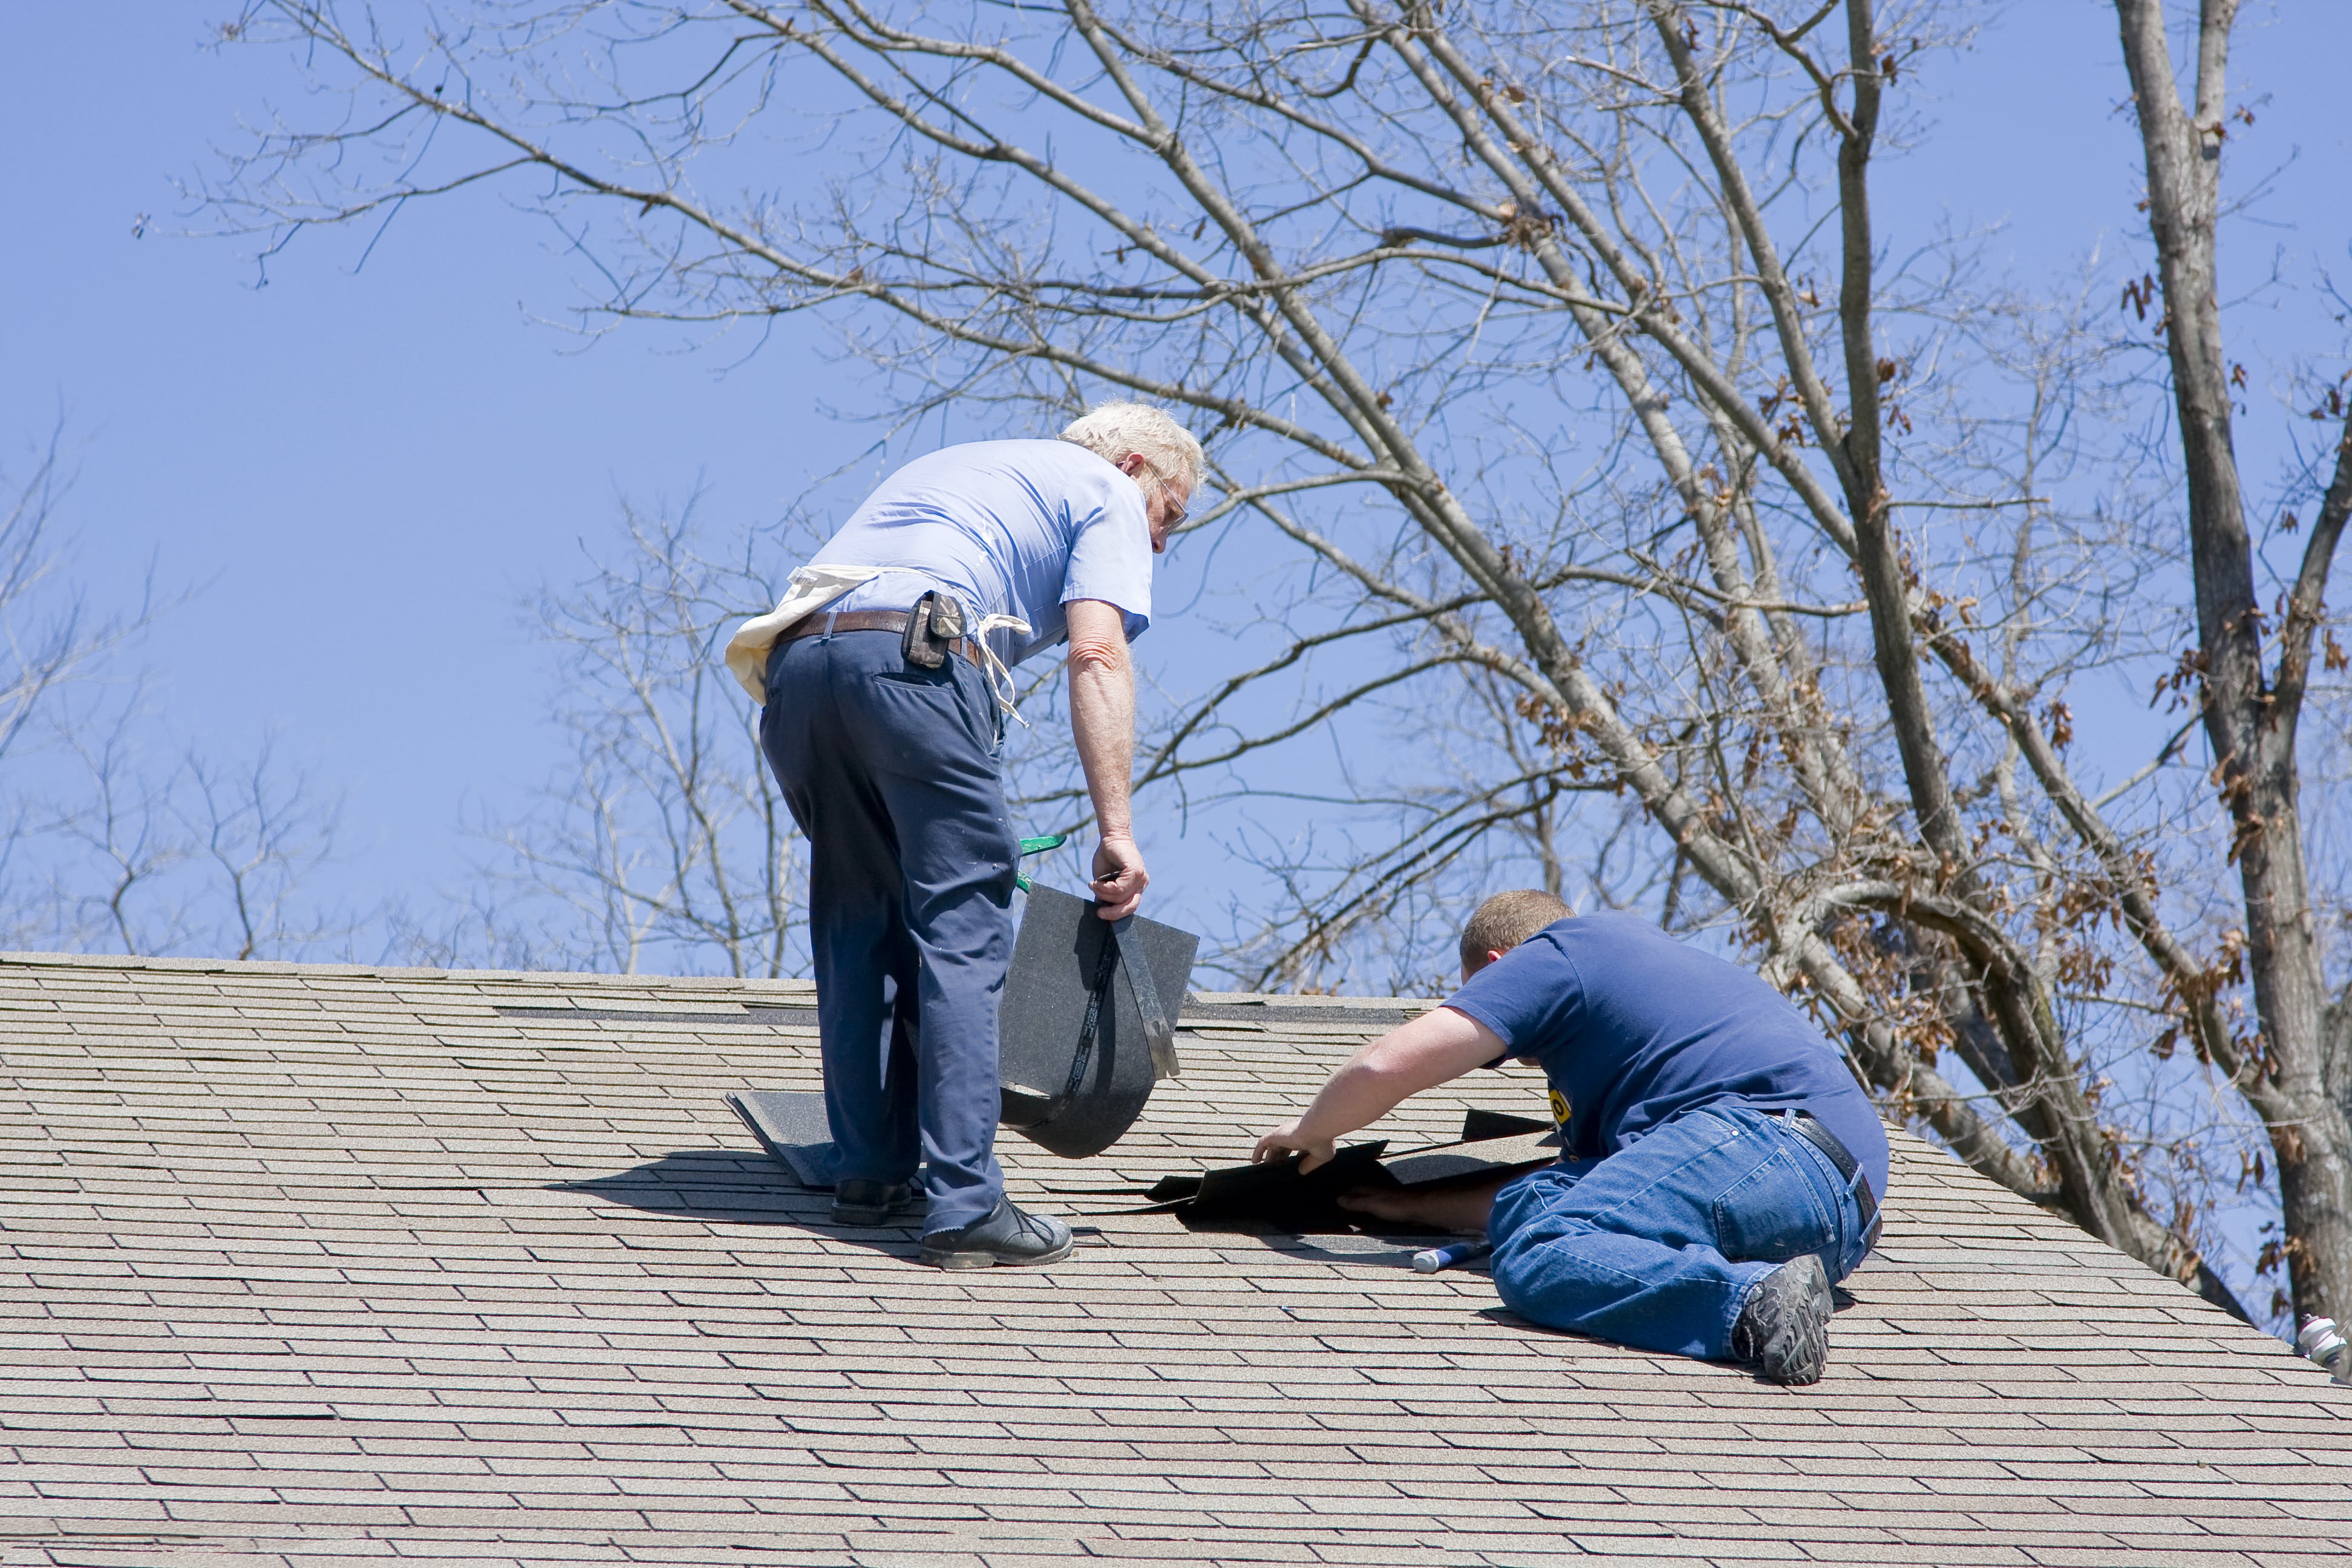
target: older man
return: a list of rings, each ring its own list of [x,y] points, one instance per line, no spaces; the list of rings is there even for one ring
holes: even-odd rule
[[[1778,1384],[1812,1384],[1824,1371],[1832,1282],[1856,1268],[1876,1237],[1876,1194],[1885,1192],[1890,1151],[1874,1108],[1835,1048],[1783,996],[1758,977],[1622,913],[1575,918],[1561,900],[1534,889],[1496,895],[1475,912],[1460,943],[1465,984],[1444,1005],[1372,1043],[1336,1073],[1304,1115],[1260,1140],[1257,1159],[1297,1151],[1307,1170],[1330,1158],[1336,1139],[1376,1121],[1410,1095],[1512,1057],[1544,1068],[1564,1141],[1563,1159],[1532,1173],[1435,1195],[1363,1193],[1343,1201],[1367,1212],[1484,1232],[1494,1245],[1494,1280],[1504,1303],[1528,1319],[1647,1350],[1745,1362]]]
[[[1150,622],[1152,560],[1183,516],[1200,473],[1200,444],[1164,413],[1138,404],[1098,406],[1051,440],[993,441],[948,447],[905,466],[874,492],[801,574],[779,611],[739,632],[729,662],[765,669],[761,742],[811,850],[810,910],[827,1110],[836,1152],[835,1221],[876,1226],[927,1199],[922,1260],[948,1268],[1048,1265],[1070,1253],[1070,1229],[1007,1202],[992,1145],[1000,1109],[998,1009],[1010,956],[1017,845],[999,773],[1012,664],[1067,640],[1072,729],[1098,826],[1092,888],[1106,921],[1133,912],[1149,880],[1129,813],[1135,692],[1127,646]]]

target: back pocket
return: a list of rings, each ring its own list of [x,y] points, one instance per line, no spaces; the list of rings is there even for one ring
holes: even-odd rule
[[[1797,1151],[1783,1146],[1720,1194],[1713,1204],[1717,1246],[1726,1258],[1735,1261],[1784,1262],[1804,1254],[1832,1252],[1839,1239],[1834,1219],[1798,1162]]]
[[[937,672],[908,668],[874,672],[868,677],[885,722],[907,727],[896,738],[895,752],[903,767],[920,769],[938,731],[926,734],[926,719],[949,725],[982,754],[992,757],[996,750],[992,723],[977,700],[972,678],[956,668],[957,658],[950,655],[950,663]]]

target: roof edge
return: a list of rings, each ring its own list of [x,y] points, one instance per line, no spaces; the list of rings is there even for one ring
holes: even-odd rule
[[[808,994],[814,984],[806,978],[756,978],[593,972],[438,968],[379,964],[311,963],[229,959],[0,951],[0,970],[43,968],[112,972],[299,977],[306,976],[416,982],[441,981],[539,987],[557,986],[625,989],[684,988]],[[1288,993],[1191,992],[1201,1004],[1231,1005],[1263,1005],[1290,1010],[1422,1009],[1437,1005],[1433,998],[1362,996],[1298,995]]]
[[[326,976],[417,981],[431,980],[514,983],[544,985],[551,984],[635,987],[674,985],[704,988],[782,989],[806,993],[814,984],[807,979],[749,979],[722,975],[669,975],[591,972],[451,969],[383,964],[327,963],[158,956],[138,956],[0,951],[0,969],[45,968],[249,975]]]

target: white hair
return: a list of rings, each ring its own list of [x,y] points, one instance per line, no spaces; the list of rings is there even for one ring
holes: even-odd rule
[[[1140,455],[1164,479],[1182,481],[1188,493],[1198,489],[1202,462],[1202,444],[1187,430],[1161,409],[1141,403],[1116,402],[1097,405],[1060,431],[1058,438],[1082,447],[1116,464],[1130,454]]]

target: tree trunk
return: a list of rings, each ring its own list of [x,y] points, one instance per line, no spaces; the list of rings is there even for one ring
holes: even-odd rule
[[[2167,45],[2161,0],[2116,0],[2125,59],[2134,91],[2147,165],[2147,208],[2158,249],[2167,341],[2185,468],[2206,731],[2216,760],[2215,777],[2231,816],[2245,915],[2245,959],[2262,1035],[2249,1062],[2246,1093],[2265,1116],[2279,1168],[2293,1303],[2298,1316],[2352,1312],[2352,1129],[2324,1085],[2321,1046],[2326,994],[2299,822],[2295,730],[2301,687],[2274,689],[2263,667],[2263,624],[2231,430],[2231,369],[2221,346],[2216,258],[2220,161],[2227,129],[2223,76],[2237,0],[2203,0],[2199,16],[2194,112],[2182,105]]]
[[[1880,385],[1888,377],[1874,343],[1874,261],[1868,171],[1885,86],[1870,0],[1846,0],[1847,49],[1852,103],[1842,125],[1838,161],[1841,274],[1838,312],[1849,409],[1845,427],[1835,436],[1836,466],[1853,527],[1856,565],[1870,611],[1874,653],[1920,838],[1936,858],[1935,889],[1983,914],[1990,905],[1953,796],[1947,751],[1938,737],[1917,651],[1910,586],[1883,475]],[[2048,1107],[2042,1148],[2060,1179],[2063,1207],[2089,1233],[2161,1268],[2168,1255],[2145,1254],[2111,1148],[2081,1091],[2047,993],[2022,955],[1979,949],[1972,953],[1997,1028]]]

